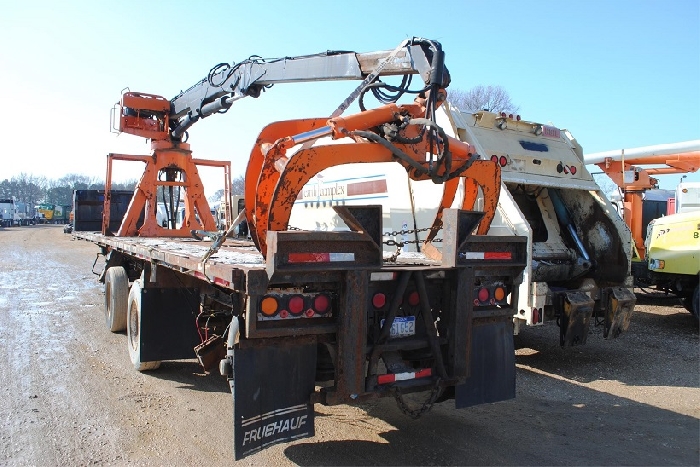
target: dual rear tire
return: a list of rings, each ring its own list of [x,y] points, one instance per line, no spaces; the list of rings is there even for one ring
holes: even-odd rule
[[[116,266],[108,269],[105,276],[105,319],[108,329],[112,332],[120,332],[126,330],[129,292],[129,281],[128,276],[124,268],[120,266]]]

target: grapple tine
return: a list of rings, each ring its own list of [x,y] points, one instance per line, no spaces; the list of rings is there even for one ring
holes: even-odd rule
[[[491,161],[481,160],[477,160],[461,175],[466,179],[473,180],[474,185],[470,186],[471,182],[465,185],[465,191],[462,205],[462,209],[468,210],[472,210],[477,194],[476,186],[481,187],[484,203],[483,210],[485,214],[477,229],[477,235],[485,235],[488,231],[497,209],[501,186],[501,171],[499,166]]]
[[[482,235],[487,232],[494,217],[500,193],[500,167],[491,161],[475,160],[469,168],[465,171],[461,177],[449,180],[444,185],[443,196],[430,231],[423,244],[423,251],[426,256],[439,262],[442,257],[441,252],[431,244],[442,225],[443,210],[451,206],[455,198],[459,180],[463,180],[464,193],[460,209],[472,211],[478,195],[478,188],[481,188],[484,198],[484,210],[485,214],[477,229],[477,234]]]
[[[265,159],[263,152],[263,146],[266,144],[271,144],[281,138],[291,135],[300,133],[324,126],[328,120],[323,118],[317,118],[315,119],[302,119],[274,122],[266,126],[259,135],[252,150],[246,171],[245,178],[244,199],[249,200],[255,200],[252,202],[247,202],[245,206],[246,215],[246,219],[250,228],[250,235],[256,245],[260,248],[260,242],[256,228],[256,206],[258,203],[258,186],[260,177]]]
[[[349,144],[334,144],[324,145],[302,150],[290,158],[283,172],[279,174],[274,166],[274,162],[270,159],[266,159],[259,178],[266,181],[274,178],[273,172],[277,174],[277,183],[272,196],[259,200],[257,204],[260,208],[267,207],[267,213],[260,213],[256,225],[261,252],[266,255],[266,238],[268,230],[280,231],[287,228],[294,201],[305,184],[318,173],[329,167],[353,163],[391,162],[392,158],[391,152],[381,146],[369,143],[353,143]]]

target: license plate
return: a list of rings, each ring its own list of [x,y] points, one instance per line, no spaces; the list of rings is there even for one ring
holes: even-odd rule
[[[395,317],[391,327],[390,334],[390,338],[398,338],[410,336],[415,335],[415,316],[408,316],[406,317]],[[381,320],[380,324],[383,328],[385,320]]]

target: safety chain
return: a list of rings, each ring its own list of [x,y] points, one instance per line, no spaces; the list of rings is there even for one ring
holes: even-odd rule
[[[414,240],[398,241],[391,239],[383,241],[383,243],[388,246],[396,246],[397,248],[395,252],[390,257],[385,260],[388,262],[395,262],[400,254],[403,247],[408,244],[418,244],[423,242],[419,240]],[[404,236],[402,235],[414,234],[420,232],[424,232],[434,230],[430,227],[426,228],[396,231],[385,233],[384,236],[390,236],[394,237],[399,235]],[[431,241],[434,243],[438,243],[442,242],[442,238],[436,238]]]
[[[401,246],[397,246],[397,248],[395,252],[387,259],[388,262],[392,262],[392,263],[396,262],[397,259],[401,252],[402,247]]]
[[[429,396],[419,409],[414,410],[409,407],[403,399],[400,388],[396,387],[394,389],[394,396],[398,406],[401,411],[413,419],[417,419],[427,412],[431,410],[441,391],[440,383],[440,379],[438,378]]]

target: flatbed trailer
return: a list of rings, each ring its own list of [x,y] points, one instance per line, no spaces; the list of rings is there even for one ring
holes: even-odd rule
[[[250,241],[231,238],[213,248],[218,239],[117,237],[95,232],[74,231],[75,238],[95,243],[105,257],[105,270],[95,272],[105,284],[105,314],[107,327],[114,332],[126,330],[130,357],[137,371],[156,370],[162,361],[197,357],[206,371],[217,368],[229,381],[233,397],[234,453],[236,460],[277,443],[314,436],[314,404],[352,404],[380,397],[394,396],[401,410],[415,419],[436,403],[454,398],[455,409],[515,398],[515,369],[512,320],[527,255],[526,237],[471,235],[482,214],[448,208],[443,217],[442,261],[432,261],[417,253],[393,255],[382,252],[381,206],[336,207],[351,230],[329,232],[307,231],[268,231],[266,260]],[[404,396],[414,391],[423,403],[412,408]]]

